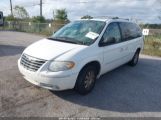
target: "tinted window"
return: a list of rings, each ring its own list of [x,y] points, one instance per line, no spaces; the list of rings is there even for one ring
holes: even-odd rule
[[[142,31],[138,25],[135,25],[137,34],[137,37],[141,37],[142,35]]]
[[[0,12],[0,19],[2,19],[2,16]]]
[[[121,31],[122,29],[122,34],[123,40],[129,40],[139,37],[143,36],[142,35],[140,28],[135,24],[134,23],[122,22],[120,24]]]
[[[121,41],[121,36],[118,24],[116,23],[112,23],[110,24],[109,24],[102,38],[102,42],[100,43],[104,43],[102,44],[107,45],[117,43]]]

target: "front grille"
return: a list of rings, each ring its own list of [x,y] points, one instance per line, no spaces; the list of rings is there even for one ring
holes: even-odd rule
[[[20,62],[22,66],[28,70],[36,72],[46,61],[46,60],[39,59],[25,54],[23,54],[21,58],[21,61]]]

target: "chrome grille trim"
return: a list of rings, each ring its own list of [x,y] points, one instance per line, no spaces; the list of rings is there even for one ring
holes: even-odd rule
[[[20,64],[25,68],[28,70],[36,72],[46,61],[46,60],[36,58],[25,54],[24,53],[21,57]]]

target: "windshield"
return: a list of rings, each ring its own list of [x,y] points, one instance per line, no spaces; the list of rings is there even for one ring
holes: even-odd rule
[[[103,29],[105,25],[105,22],[100,21],[86,20],[80,20],[82,21],[78,21],[72,22],[63,27],[54,34],[48,39],[51,39],[56,40],[64,42],[68,42],[80,44],[87,45],[91,45],[99,36],[99,35]]]

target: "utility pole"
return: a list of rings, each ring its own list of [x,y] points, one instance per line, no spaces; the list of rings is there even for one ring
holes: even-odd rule
[[[40,15],[42,18],[42,0],[40,0]]]
[[[13,12],[12,5],[12,0],[10,0],[10,4],[11,16],[13,16]]]

